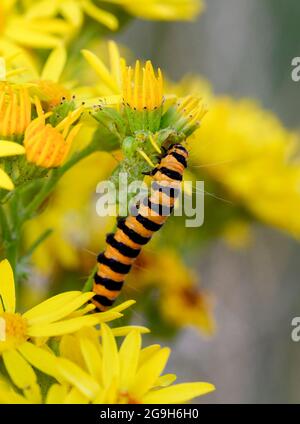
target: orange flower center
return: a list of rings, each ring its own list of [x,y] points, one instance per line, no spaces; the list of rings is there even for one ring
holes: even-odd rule
[[[0,353],[6,350],[15,348],[26,341],[28,337],[26,336],[27,330],[27,324],[25,319],[18,313],[13,313],[5,312],[0,314]]]

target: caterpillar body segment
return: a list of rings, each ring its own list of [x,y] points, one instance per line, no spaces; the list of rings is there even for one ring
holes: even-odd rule
[[[175,202],[180,192],[184,169],[187,165],[188,152],[181,144],[173,144],[166,152],[157,166],[152,172],[153,180],[152,184],[151,195],[140,203],[137,216],[130,215],[125,218],[119,219],[116,232],[107,236],[106,241],[106,249],[98,257],[98,267],[94,277],[93,291],[96,293],[92,300],[98,310],[103,311],[107,310],[114,302],[121,290],[126,276],[129,272],[142,247],[150,241],[154,233],[160,229],[172,212]]]

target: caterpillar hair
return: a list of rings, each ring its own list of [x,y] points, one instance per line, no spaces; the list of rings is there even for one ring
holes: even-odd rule
[[[115,233],[108,234],[106,240],[106,248],[104,252],[100,253],[97,259],[98,265],[94,278],[93,291],[96,293],[92,300],[94,304],[99,311],[104,311],[113,305],[121,290],[126,276],[129,272],[142,247],[149,242],[153,234],[161,228],[173,210],[174,204],[180,192],[184,169],[187,165],[188,151],[180,144],[174,144],[169,147],[157,166],[151,173],[153,177],[151,195],[140,203],[137,216],[130,215],[125,218],[118,219],[117,229]]]

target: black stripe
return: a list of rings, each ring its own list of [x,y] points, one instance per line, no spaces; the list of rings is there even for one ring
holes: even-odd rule
[[[112,291],[116,291],[121,290],[122,287],[124,283],[123,281],[119,282],[115,281],[111,279],[102,277],[96,273],[95,272],[94,279],[94,280],[97,285],[101,285],[105,287],[108,290]]]
[[[159,182],[154,181],[152,184],[152,189],[155,191],[159,191],[164,194],[171,198],[177,198],[180,192],[180,189],[169,186],[165,186],[158,183]]]
[[[168,152],[169,152],[173,149],[175,148],[181,150],[187,154],[188,153],[185,147],[180,144],[173,144],[173,145],[169,147]]]
[[[114,302],[114,300],[111,300],[104,296],[98,295],[96,294],[92,299],[99,303],[100,305],[105,306],[112,306]]]
[[[157,231],[162,227],[162,224],[158,224],[145,217],[140,214],[139,213],[136,217],[136,219],[139,223],[143,225],[144,228],[150,231],[156,232]]]
[[[181,164],[186,168],[187,166],[187,162],[185,157],[181,154],[173,151],[169,154],[171,155]]]
[[[151,237],[144,237],[140,235],[135,231],[127,226],[125,222],[125,220],[119,220],[117,225],[119,229],[121,229],[130,239],[133,242],[140,245],[144,245],[148,243],[150,241]]]
[[[153,211],[157,214],[161,216],[169,216],[171,213],[174,207],[175,206],[168,206],[151,202],[152,201],[148,198],[146,198],[145,200],[144,198],[143,204]]]
[[[107,258],[104,253],[100,253],[97,259],[99,263],[107,266],[113,271],[117,273],[124,274],[128,274],[131,268],[131,265],[124,264],[119,261],[112,258]]]
[[[162,167],[157,170],[159,171],[163,174],[175,181],[182,181],[182,174],[176,171],[174,171],[166,167]]]
[[[110,234],[108,234],[106,240],[107,244],[108,244],[117,250],[123,255],[130,258],[136,258],[139,254],[141,249],[134,249],[121,242],[117,241],[114,237],[114,234],[112,233]]]

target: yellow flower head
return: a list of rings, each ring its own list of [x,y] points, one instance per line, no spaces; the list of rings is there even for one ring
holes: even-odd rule
[[[22,135],[28,126],[31,120],[31,102],[27,88],[23,86],[19,86],[3,81],[0,84],[0,136],[5,137],[14,138]]]
[[[170,348],[162,348],[157,344],[142,349],[141,330],[133,328],[126,336],[119,350],[113,332],[105,323],[101,327],[101,335],[102,341],[99,345],[97,334],[91,334],[97,330],[84,329],[71,338],[67,336],[62,338],[60,348],[59,368],[63,370],[64,390],[58,385],[53,385],[48,394],[46,402],[51,403],[69,403],[72,397],[76,403],[115,404],[170,403],[180,403],[188,401],[195,397],[209,393],[215,389],[212,384],[199,382],[171,385],[177,377],[173,374],[162,374],[170,354]]]
[[[145,67],[141,67],[140,61],[137,59],[134,69],[124,63],[123,64],[123,100],[125,104],[138,111],[146,110],[151,111],[160,107],[163,102],[163,77],[160,69],[158,69],[156,76],[151,61],[146,61]]]
[[[22,314],[16,313],[16,299],[13,273],[8,260],[3,260],[0,264],[0,353],[5,367],[13,383],[21,390],[36,389],[36,376],[30,364],[53,376],[57,374],[56,368],[53,364],[53,356],[37,345],[44,346],[49,337],[55,337],[75,332],[84,327],[92,327],[102,322],[123,316],[118,312],[135,302],[129,301],[105,313],[96,313],[89,315],[88,313],[94,309],[94,305],[86,303],[95,295],[91,292],[83,293],[79,291],[66,292],[50,298]]]
[[[199,97],[190,95],[183,98],[178,99],[176,104],[170,107],[164,117],[164,125],[167,125],[173,128],[180,133],[184,133],[186,137],[190,135],[199,127],[201,122],[203,118],[207,112],[207,110],[202,101]]]
[[[79,124],[72,126],[79,118],[82,113],[83,109],[80,108],[71,113],[61,122],[55,127],[48,123],[46,123],[46,118],[50,116],[51,112],[44,115],[40,110],[38,118],[32,121],[25,132],[24,144],[26,151],[26,157],[28,161],[40,167],[47,168],[52,168],[60,166],[64,161],[69,152],[73,141],[80,129],[81,125]]]

